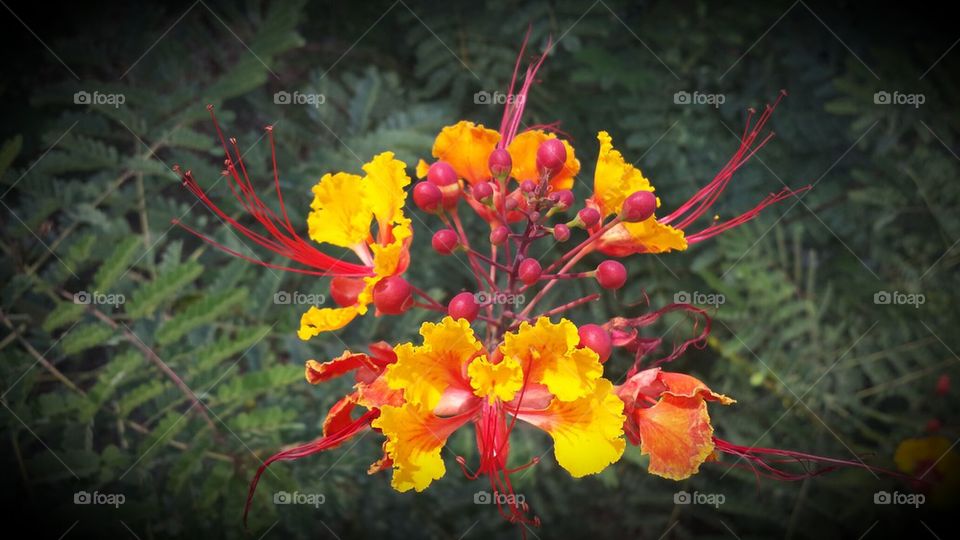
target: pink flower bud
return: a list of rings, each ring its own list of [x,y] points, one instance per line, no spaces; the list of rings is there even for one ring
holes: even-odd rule
[[[403,313],[413,305],[412,288],[406,280],[399,276],[391,276],[378,282],[373,291],[373,302],[379,312],[390,315],[397,315]]]
[[[493,194],[493,189],[492,185],[488,182],[480,182],[472,187],[472,194],[474,198],[478,201],[483,201],[489,199]]]
[[[537,183],[532,180],[527,179],[520,183],[520,187],[521,191],[525,193],[533,193],[537,187]]]
[[[443,255],[450,255],[459,245],[459,239],[455,231],[451,229],[441,229],[434,234],[432,238],[432,246],[435,251]]]
[[[571,190],[560,190],[550,194],[549,199],[555,202],[556,205],[561,209],[566,209],[572,206],[574,202],[574,196]]]
[[[571,231],[567,225],[561,223],[554,226],[553,235],[556,241],[561,243],[565,242],[569,239],[571,235]]]
[[[494,245],[500,245],[504,243],[507,239],[509,234],[509,229],[505,226],[501,225],[493,229],[490,234],[490,242]]]
[[[639,222],[644,221],[654,215],[656,208],[656,197],[652,192],[641,190],[630,194],[624,202],[621,213],[621,219],[626,222]]]
[[[413,190],[413,198],[416,205],[422,210],[429,213],[436,212],[440,207],[443,201],[443,195],[440,189],[434,184],[428,181],[423,181],[416,184]]]
[[[458,176],[451,165],[443,161],[437,161],[428,168],[427,179],[431,182],[440,187],[451,185],[457,183],[458,179]]]
[[[533,258],[525,258],[520,264],[518,270],[518,275],[525,284],[530,285],[536,282],[540,278],[542,271],[541,265],[537,259]]]
[[[610,334],[600,326],[595,324],[587,324],[582,326],[577,330],[580,338],[579,346],[590,349],[597,353],[601,363],[605,362],[610,356],[612,351],[612,342]]]
[[[567,156],[566,149],[563,143],[557,138],[545,140],[537,150],[536,162],[537,170],[544,174],[547,178],[551,178],[560,172],[563,168],[565,164]]]
[[[501,181],[507,178],[511,172],[512,166],[512,159],[508,151],[502,148],[500,149],[495,149],[490,155],[488,161],[488,166],[491,173],[494,177]]]
[[[587,227],[592,227],[598,223],[601,217],[599,211],[594,208],[590,207],[585,207],[578,212],[578,216],[580,220]]]
[[[469,322],[475,320],[479,312],[479,307],[474,293],[467,292],[463,292],[454,296],[448,304],[448,314],[455,319],[465,319]]]
[[[626,269],[622,263],[614,260],[607,260],[600,263],[596,269],[595,277],[600,286],[609,290],[615,290],[620,288],[625,284],[627,277]]]

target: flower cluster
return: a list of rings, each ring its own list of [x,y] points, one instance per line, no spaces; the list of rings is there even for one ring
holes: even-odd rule
[[[468,478],[486,477],[495,493],[514,494],[510,475],[539,461],[517,464],[510,462],[510,436],[519,421],[544,431],[552,438],[555,461],[575,478],[597,473],[619,460],[629,442],[649,457],[649,473],[676,480],[687,478],[723,451],[762,473],[781,478],[798,478],[775,465],[785,460],[814,460],[812,455],[734,445],[715,437],[707,407],[735,402],[690,375],[666,371],[661,366],[691,346],[705,343],[710,321],[702,309],[675,303],[638,318],[617,318],[579,326],[561,316],[625,285],[630,276],[620,258],[682,250],[756,217],[764,208],[798,193],[787,189],[768,196],[741,216],[696,227],[743,164],[772,137],[764,128],[784,93],[758,115],[751,111],[739,147],[717,175],[685,202],[665,212],[650,180],[615,148],[609,132],[599,131],[591,193],[579,204],[573,192],[575,182],[588,183],[573,145],[553,126],[521,127],[527,95],[545,55],[540,55],[519,78],[519,59],[509,88],[510,96],[498,130],[464,120],[439,131],[430,162],[422,160],[412,169],[419,181],[413,183],[406,164],[387,151],[373,157],[359,175],[345,172],[325,175],[314,185],[305,241],[287,216],[274,157],[274,179],[280,212],[265,205],[248,176],[235,141],[227,141],[213,118],[226,154],[224,174],[238,200],[256,223],[248,227],[216,207],[188,171],[181,174],[184,184],[224,221],[253,242],[290,260],[289,265],[274,265],[236,253],[184,225],[186,230],[234,255],[271,267],[330,279],[330,295],[338,307],[310,307],[302,316],[298,336],[304,340],[344,327],[373,308],[375,316],[393,316],[418,308],[437,314],[437,322],[423,322],[418,343],[372,343],[366,352],[346,351],[336,359],[306,362],[306,380],[313,385],[349,375],[355,379],[353,390],[330,409],[318,439],[273,455],[258,471],[249,495],[266,466],[333,448],[367,428],[383,434],[383,455],[368,472],[390,471],[396,491],[423,490],[447,472],[442,453],[450,434],[472,426],[478,445],[479,463],[472,466],[461,456],[455,459]],[[430,242],[436,255],[463,257],[476,281],[476,289],[437,299],[416,286],[416,276],[406,276],[414,232],[411,216],[427,228],[436,223]],[[704,330],[658,361],[643,363],[662,344],[638,332],[666,313],[677,309],[705,322]],[[545,307],[550,291],[565,280],[594,280],[599,291],[561,305]],[[537,525],[522,497],[497,502],[500,513],[511,521]],[[614,379],[604,365],[619,350],[634,360],[625,376]],[[472,211],[489,226],[480,239],[470,237],[460,215]],[[349,263],[319,250],[325,244],[350,250],[358,261]],[[552,243],[557,256],[547,262],[530,255],[537,243]],[[608,257],[591,269],[575,268],[588,254]],[[523,298],[524,302],[496,302],[497,298]],[[831,466],[852,463],[829,459]]]

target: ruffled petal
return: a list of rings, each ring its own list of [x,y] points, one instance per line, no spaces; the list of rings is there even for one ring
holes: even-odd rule
[[[705,401],[701,399],[680,398],[666,394],[653,407],[635,409],[633,413],[641,441],[641,454],[650,455],[649,472],[672,480],[682,480],[698,472],[700,466],[714,451],[713,432]]]
[[[314,195],[308,220],[308,231],[310,238],[319,243],[326,243],[347,248],[351,248],[366,241],[369,236],[372,217],[372,210],[364,196],[364,183],[359,176],[345,173],[325,174],[312,190]]]
[[[402,209],[405,203],[407,195],[404,188],[411,183],[411,179],[406,173],[406,164],[394,158],[394,153],[388,151],[377,155],[368,163],[362,167],[367,176],[363,180],[365,205],[369,207],[380,227],[382,232],[398,218],[403,219]]]
[[[463,319],[456,320],[448,316],[437,324],[426,322],[421,325],[420,333],[423,338],[423,345],[415,346],[410,343],[400,344],[394,348],[398,361],[388,367],[385,375],[389,388],[403,391],[405,400],[431,411],[440,403],[441,397],[449,388],[472,392],[470,385],[464,376],[464,369],[468,362],[482,351],[482,346],[475,336],[468,322]]]
[[[488,165],[489,156],[495,148],[500,139],[500,135],[497,131],[486,128],[468,121],[462,121],[450,126],[444,127],[436,138],[432,151],[433,156],[450,164],[460,177],[471,183],[489,180],[491,176]]]
[[[525,369],[529,369],[528,380],[532,383],[542,383],[561,401],[570,401],[587,395],[593,391],[595,382],[602,374],[602,365],[597,354],[588,348],[578,349],[579,337],[576,326],[568,320],[563,319],[558,323],[552,323],[547,317],[541,317],[532,325],[523,321],[517,332],[505,334],[501,351],[505,358],[514,358]]]
[[[494,364],[490,362],[484,357],[478,357],[471,362],[468,368],[468,374],[471,386],[477,396],[482,398],[486,397],[491,404],[497,399],[506,402],[511,401],[523,385],[523,373],[520,365],[513,357],[506,357],[500,363]]]
[[[536,165],[536,156],[538,148],[545,140],[557,138],[555,134],[545,132],[541,130],[530,130],[518,134],[511,142],[508,148],[513,164],[511,176],[519,182],[530,179],[536,181],[540,178]],[[574,178],[580,171],[580,161],[576,158],[574,148],[565,140],[561,140],[565,147],[567,156],[564,168],[551,179],[551,187],[555,190],[572,189]]]
[[[624,451],[626,442],[623,437],[623,426],[625,419],[623,412],[624,404],[614,393],[612,383],[605,379],[598,379],[591,394],[577,400],[566,402],[555,399],[545,411],[520,411],[519,418],[547,431],[555,442],[554,450],[558,463],[572,475],[576,477],[599,473],[609,465],[619,460]]]
[[[323,332],[336,330],[342,328],[351,322],[358,315],[366,313],[366,305],[358,305],[339,308],[319,308],[312,306],[302,315],[298,335],[300,339],[305,341]]]
[[[682,230],[657,222],[654,216],[645,221],[636,223],[620,223],[607,230],[596,242],[597,250],[607,255],[620,257],[642,253],[664,253],[672,251],[682,251],[687,249],[688,243]]]
[[[375,365],[368,355],[360,353],[353,353],[349,351],[345,351],[341,356],[326,362],[321,362],[311,359],[306,362],[305,371],[306,380],[311,384],[316,384],[321,383],[345,374],[351,371],[363,368],[373,368]]]
[[[594,199],[597,204],[602,215],[606,216],[619,213],[626,198],[634,192],[642,190],[653,192],[654,188],[640,170],[625,161],[621,153],[613,148],[612,139],[606,131],[600,131],[597,137],[600,143],[600,149],[594,177]]]

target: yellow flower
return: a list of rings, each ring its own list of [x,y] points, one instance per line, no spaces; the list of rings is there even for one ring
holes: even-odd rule
[[[530,179],[536,181],[540,178],[536,165],[536,154],[541,144],[547,140],[557,138],[555,134],[546,132],[542,130],[530,130],[518,134],[507,147],[513,163],[511,176],[519,182]],[[550,179],[550,183],[553,190],[572,189],[575,177],[580,171],[580,161],[576,158],[573,147],[565,140],[561,140],[566,150],[566,159],[563,169]]]
[[[523,373],[519,362],[513,358],[506,358],[498,364],[491,363],[484,357],[480,357],[471,362],[468,368],[468,375],[475,394],[481,398],[486,397],[491,404],[498,399],[504,402],[510,402],[523,385]]]
[[[411,220],[404,216],[403,209],[407,195],[404,188],[412,182],[405,171],[406,165],[395,158],[393,152],[383,152],[363,166],[365,177],[345,173],[325,174],[313,189],[314,197],[308,219],[309,236],[313,240],[351,249],[369,264],[371,275],[363,278],[364,286],[353,305],[335,308],[310,308],[302,315],[298,336],[305,341],[322,332],[336,330],[349,324],[356,316],[365,314],[373,298],[373,289],[380,280],[403,272],[408,264],[410,242],[412,235]],[[376,239],[370,232],[375,221],[377,226]]]
[[[654,192],[654,188],[640,170],[625,161],[622,154],[613,148],[612,139],[606,131],[600,131],[598,135],[600,150],[594,178],[594,192],[593,201],[603,216],[607,216],[620,213],[626,198],[636,191],[645,191]],[[687,243],[682,230],[658,222],[654,215],[644,221],[635,223],[621,223],[608,230],[598,241],[597,248],[608,255],[621,256],[634,253],[658,253],[687,249]],[[661,203],[658,197],[657,206]]]
[[[500,139],[500,135],[497,131],[486,128],[468,121],[461,121],[456,124],[443,128],[436,138],[432,151],[434,157],[450,164],[460,177],[471,183],[481,182],[491,179],[488,163],[489,157]]]

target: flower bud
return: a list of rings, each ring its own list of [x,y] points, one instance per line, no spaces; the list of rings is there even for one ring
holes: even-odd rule
[[[432,240],[432,246],[435,251],[443,255],[450,255],[459,245],[459,239],[456,232],[451,229],[442,229],[433,234]]]
[[[601,217],[599,211],[591,207],[585,207],[578,212],[578,217],[585,227],[592,227],[598,223]]]
[[[554,226],[553,231],[553,235],[555,240],[561,243],[565,242],[569,239],[571,235],[571,231],[567,225],[561,223]]]
[[[440,207],[443,201],[443,195],[440,189],[434,184],[428,181],[423,181],[416,184],[413,190],[413,198],[416,205],[425,212],[432,213],[437,211]]]
[[[455,319],[466,319],[469,323],[476,319],[480,308],[478,304],[474,293],[467,292],[463,292],[454,296],[448,304],[448,314]]]
[[[512,166],[512,159],[509,153],[506,149],[499,148],[494,150],[490,155],[488,161],[488,166],[493,177],[500,181],[505,180],[511,172]]]
[[[346,307],[356,305],[359,295],[365,287],[365,281],[361,278],[355,278],[338,276],[333,278],[330,283],[330,290],[331,296],[336,304],[341,307]]]
[[[525,193],[533,193],[537,187],[537,183],[532,180],[527,179],[520,183],[520,187],[521,191]]]
[[[504,202],[504,208],[508,211],[512,211],[517,208],[519,204],[517,199],[513,197],[507,197]]]
[[[609,290],[615,290],[620,288],[625,284],[627,277],[627,273],[623,264],[614,260],[607,260],[600,263],[596,269],[595,273],[595,277],[600,286]]]
[[[505,226],[501,225],[493,229],[490,234],[490,240],[491,244],[496,245],[500,245],[504,243],[507,239],[509,234],[509,229]]]
[[[605,329],[598,325],[594,324],[587,324],[582,326],[577,330],[580,338],[579,346],[590,349],[597,353],[601,363],[605,362],[610,356],[612,351],[612,340],[610,334]]]
[[[537,151],[536,162],[537,170],[547,178],[551,178],[560,172],[563,168],[565,164],[567,156],[566,149],[563,143],[558,139],[554,138],[545,140],[540,146]]]
[[[525,284],[530,285],[536,282],[540,278],[542,271],[541,265],[537,259],[533,258],[525,258],[520,264],[518,270],[518,276]]]
[[[458,179],[458,176],[451,165],[443,161],[437,161],[428,168],[427,179],[439,187],[447,186],[457,183]]]
[[[656,208],[656,196],[650,191],[641,190],[633,193],[625,199],[620,216],[623,221],[628,222],[639,222],[644,221],[654,215]]]
[[[399,276],[392,276],[379,281],[373,290],[373,302],[379,312],[390,315],[397,315],[402,313],[409,309],[413,304],[413,289],[407,281]]]
[[[572,206],[574,202],[574,196],[571,190],[560,190],[550,194],[549,199],[553,201],[562,211]]]
[[[472,187],[472,194],[474,198],[478,201],[482,202],[491,198],[494,192],[493,187],[489,182],[480,182]]]

